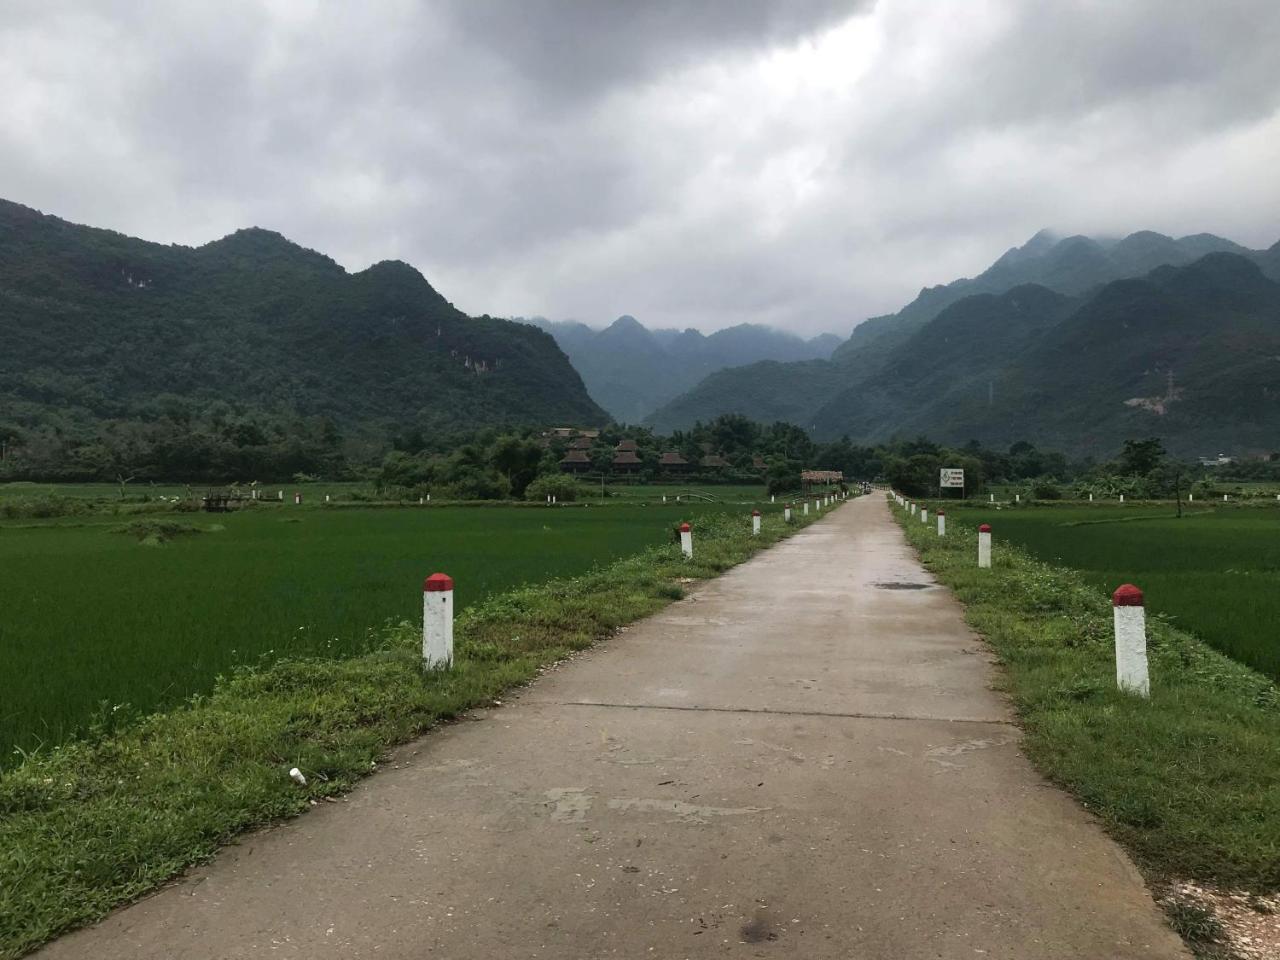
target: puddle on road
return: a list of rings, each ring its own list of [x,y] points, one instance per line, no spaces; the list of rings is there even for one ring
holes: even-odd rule
[[[919,590],[931,587],[933,584],[926,583],[904,582],[878,582],[873,584],[874,588],[889,590]]]

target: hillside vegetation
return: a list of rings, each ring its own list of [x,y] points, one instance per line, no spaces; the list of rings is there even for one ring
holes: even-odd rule
[[[600,423],[607,420],[551,337],[530,325],[460,313],[411,266],[389,260],[352,275],[332,260],[264,229],[246,229],[198,248],[156,244],[68,222],[0,200],[0,435],[11,454],[33,461],[64,455],[66,446],[133,435],[139,444],[184,443],[191,433],[232,434],[249,448],[282,442],[328,448],[346,438],[378,445],[391,430],[464,428],[493,424]]]
[[[763,361],[774,362],[801,362],[828,358],[841,341],[834,334],[825,334],[806,340],[790,333],[755,324],[740,324],[705,335],[694,329],[648,329],[633,317],[624,315],[601,331],[576,322],[533,321],[554,336],[584,380],[590,395],[620,423],[639,423],[660,406],[720,370]]]
[[[717,373],[648,418],[657,429],[673,429],[726,412],[744,412],[758,419],[785,417],[811,428],[820,439],[846,435],[861,443],[924,432],[943,442],[979,441],[1002,445],[1023,437],[1073,453],[1108,453],[1128,436],[1159,435],[1177,452],[1270,450],[1276,422],[1271,398],[1280,388],[1274,348],[1280,320],[1277,309],[1280,245],[1256,252],[1207,234],[1174,239],[1144,231],[1110,245],[1079,236],[1058,241],[1043,233],[1006,254],[979,277],[927,289],[897,314],[865,321],[827,362],[749,366]]]

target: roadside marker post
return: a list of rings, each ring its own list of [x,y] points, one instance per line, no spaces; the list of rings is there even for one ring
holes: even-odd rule
[[[937,532],[938,536],[945,536],[946,532],[946,520],[944,511],[938,510],[936,515],[937,517]]]
[[[991,528],[989,524],[984,523],[979,526],[978,539],[978,568],[989,569],[992,564],[992,539]]]
[[[994,493],[990,493],[989,496],[989,502],[994,503],[995,497],[994,498]]]
[[[1089,502],[1093,502],[1094,498],[1094,497],[1093,493],[1089,493],[1088,498]]]
[[[1120,504],[1125,502],[1125,498],[1124,494],[1120,494],[1119,496],[1119,500]]]
[[[809,512],[809,503],[806,499],[802,506],[802,512],[804,516],[807,516]]]
[[[434,573],[424,580],[423,629],[423,642],[422,651],[424,670],[451,669],[453,662],[453,599],[454,581],[446,574]]]
[[[752,515],[752,535],[757,537],[760,533],[761,527],[761,515],[759,510],[753,510]]]
[[[792,504],[787,504],[784,508],[784,522],[790,523],[792,519]]]
[[[920,512],[920,517],[922,524],[927,524],[928,520],[929,512],[927,508],[922,508]]]
[[[1228,502],[1229,496],[1229,495],[1224,493],[1223,496],[1223,502]]]
[[[299,492],[295,492],[294,497],[294,501],[295,505],[300,505],[302,502],[302,494]]]
[[[325,498],[325,502],[327,503],[331,502],[330,499],[330,495],[326,493]]]
[[[1145,620],[1144,596],[1139,588],[1131,584],[1124,584],[1117,588],[1112,597],[1114,620],[1117,682],[1120,689],[1144,697],[1150,696]]]
[[[682,554],[687,559],[693,558],[693,542],[691,528],[689,523],[685,522],[680,525],[680,538]]]

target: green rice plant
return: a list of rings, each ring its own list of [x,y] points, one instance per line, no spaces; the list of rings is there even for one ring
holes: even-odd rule
[[[659,503],[646,506],[630,503],[557,508],[445,508],[251,509],[229,514],[121,520],[112,516],[84,516],[47,522],[0,525],[0,563],[6,571],[0,618],[0,663],[4,679],[0,707],[0,769],[18,762],[22,752],[45,749],[86,732],[92,722],[111,725],[171,707],[212,688],[218,676],[288,657],[346,657],[370,651],[384,624],[421,617],[421,580],[437,570],[456,579],[458,609],[526,583],[584,574],[595,566],[667,541],[672,523],[687,518],[700,524],[727,510],[746,518],[741,506]]]

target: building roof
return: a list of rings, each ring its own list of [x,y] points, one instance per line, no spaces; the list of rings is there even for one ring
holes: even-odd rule
[[[614,454],[612,462],[615,465],[638,465],[642,462],[634,451],[619,451]]]
[[[590,460],[588,453],[584,450],[569,450],[559,462],[562,464],[589,464]]]
[[[709,454],[701,459],[701,466],[709,468],[723,468],[731,465],[721,456],[717,454]]]
[[[592,445],[592,439],[581,436],[572,440],[569,445],[569,449],[574,450],[589,450]]]
[[[619,451],[634,451],[638,449],[638,445],[636,441],[628,439],[624,439],[616,445],[615,449]]]
[[[663,452],[659,459],[659,466],[688,466],[688,461],[679,454],[681,453],[674,451]]]
[[[801,472],[801,478],[802,482],[822,482],[827,483],[840,481],[844,480],[842,471],[819,470],[806,470]]]
[[[578,431],[579,437],[594,439],[598,438],[600,434],[599,430],[591,429],[593,430],[582,430]]]

